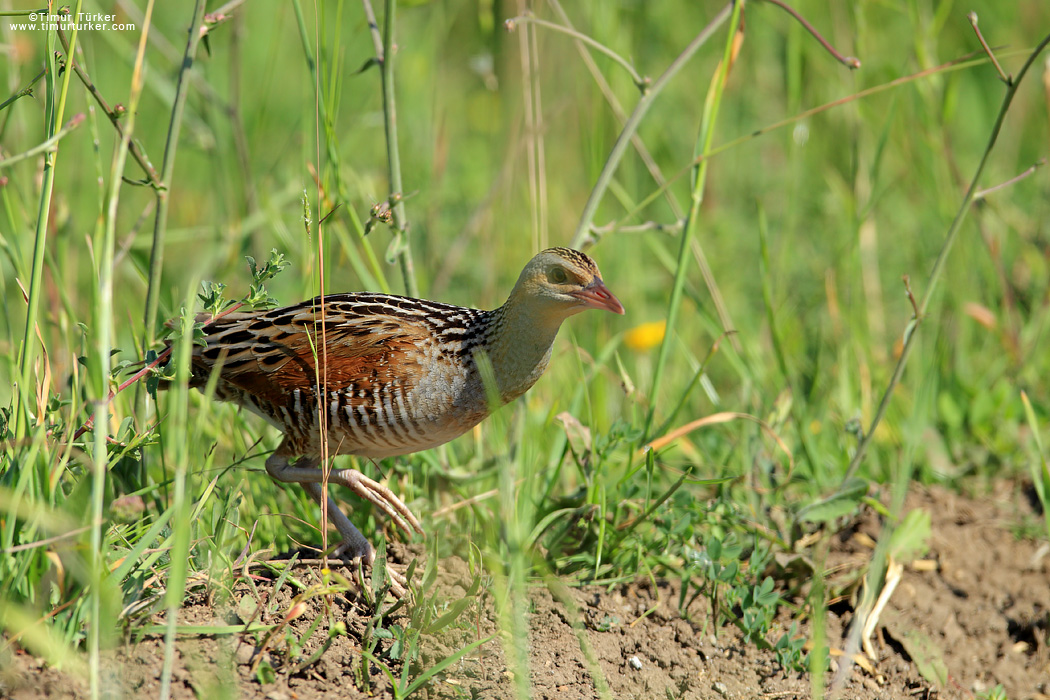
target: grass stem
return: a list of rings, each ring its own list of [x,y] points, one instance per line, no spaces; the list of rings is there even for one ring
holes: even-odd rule
[[[80,61],[72,61],[72,66],[74,71],[81,83],[102,109],[113,126],[119,138],[124,138],[124,127],[121,122],[122,112],[111,107],[102,95],[82,66]],[[159,177],[149,158],[142,150],[142,146],[134,141],[129,141],[130,154],[143,170],[150,185],[156,189],[160,189],[160,182]],[[68,55],[72,55],[71,48],[65,34],[60,29],[58,36]]]
[[[645,424],[643,436],[648,439],[659,401],[657,397],[668,361],[671,347],[676,337],[675,331],[682,300],[689,256],[689,246],[698,225],[707,169],[705,160],[695,168],[690,209],[681,235],[676,269],[667,311],[666,332],[661,343],[650,391],[650,406]],[[743,3],[737,2],[727,7],[723,13],[731,9],[730,31],[718,70],[712,81],[706,100],[697,143],[697,152],[704,153],[710,149],[722,95],[735,54],[736,43],[740,25]],[[714,19],[701,34],[716,26]]]
[[[196,0],[188,30],[188,37],[178,78],[170,119],[161,171],[150,256],[144,319],[144,347],[149,348],[155,340],[161,280],[170,196],[170,189],[185,105],[188,94],[190,75],[200,38],[205,5],[204,0]]]
[[[901,353],[875,415],[860,441],[842,482],[847,483],[858,469],[888,406],[893,393],[901,378],[914,344],[916,332],[925,318],[931,300],[940,280],[948,256],[978,190],[979,181],[1000,133],[1006,116],[1021,83],[1036,59],[1050,43],[1050,35],[1046,35],[1030,54],[1015,78],[1007,84],[1007,89],[989,138],[966,193],[949,228],[944,241],[928,277],[926,287],[915,315],[905,328]]]
[[[8,158],[0,160],[0,170],[10,167],[17,163],[47,152],[53,152],[57,151],[58,142],[77,128],[83,123],[85,117],[82,113],[76,115],[61,129],[53,136],[41,143],[19,154],[14,155]]]
[[[582,248],[592,241],[590,230],[602,198],[612,182],[613,177],[631,141],[632,137],[639,127],[645,115],[661,91],[699,49],[730,16],[736,4],[731,2],[724,7],[714,17],[685,48],[642,96],[624,125],[611,151],[582,212],[571,242],[572,248]]]
[[[0,111],[2,111],[19,99],[23,97],[31,96],[33,93],[33,87],[39,80],[45,76],[46,69],[40,71],[35,77],[31,79],[27,86],[16,92],[10,97],[0,104]]]
[[[58,153],[57,149],[45,151],[41,189],[34,238],[32,269],[28,293],[25,330],[23,334],[19,365],[18,398],[14,406],[13,422],[16,440],[25,438],[28,433],[28,414],[31,397],[31,378],[38,348],[33,340],[37,330],[47,233]],[[63,72],[60,91],[55,81],[58,71],[55,42],[57,31],[48,31],[46,35],[45,106],[45,143],[57,135],[63,119],[70,80],[70,71]],[[78,32],[74,30],[70,44],[75,47]],[[80,12],[82,0],[76,0],[75,12]]]
[[[605,55],[622,67],[630,74],[632,80],[641,92],[645,92],[649,82],[638,73],[632,64],[613,50],[590,37],[570,27],[537,18],[530,15],[522,15],[505,20],[504,24],[508,31],[513,31],[517,24],[530,23],[560,33],[565,34]]]
[[[410,297],[417,297],[419,293],[415,275],[409,228],[404,202],[400,155],[398,141],[397,118],[394,82],[394,57],[396,50],[394,39],[396,20],[396,0],[386,0],[383,31],[382,77],[381,81],[388,164],[395,237],[391,248],[399,260],[406,292]]]
[[[104,507],[108,466],[108,454],[111,353],[113,345],[114,262],[118,205],[126,160],[130,150],[139,101],[143,86],[143,68],[153,4],[150,0],[145,11],[145,19],[139,40],[129,93],[129,113],[126,125],[120,132],[120,140],[111,164],[106,193],[103,198],[105,209],[100,220],[100,229],[96,249],[100,251],[97,273],[98,282],[95,309],[97,372],[94,383],[95,389],[93,418],[95,426],[92,458],[91,511],[92,515],[91,546],[93,582],[91,588],[91,623],[89,627],[89,672],[92,698],[101,697],[100,654],[102,631],[109,631],[102,614],[103,585],[108,573],[103,546]],[[76,31],[66,49],[70,52],[75,45]]]

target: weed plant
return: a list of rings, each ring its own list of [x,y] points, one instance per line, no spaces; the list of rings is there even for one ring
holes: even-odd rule
[[[371,590],[375,615],[360,639],[360,688],[375,663],[404,698],[483,643],[502,643],[523,697],[528,693],[525,619],[531,586],[615,585],[640,579],[678,580],[680,614],[709,599],[711,633],[731,623],[788,669],[827,667],[821,620],[830,598],[858,591],[858,610],[869,611],[895,561],[921,553],[926,523],[901,511],[908,484],[1029,479],[1045,507],[1050,489],[1045,447],[1050,391],[1045,339],[1050,313],[1046,95],[1040,74],[1050,19],[1042,2],[797,3],[797,9],[843,57],[831,54],[777,3],[490,3],[229,3],[223,7],[139,1],[111,5],[132,30],[50,31],[10,28],[28,12],[3,16],[5,100],[0,107],[0,439],[0,659],[20,647],[85,677],[99,694],[102,652],[129,634],[167,637],[166,685],[172,678],[179,606],[195,590],[227,600],[247,556],[261,563],[295,541],[320,543],[320,512],[301,489],[281,489],[262,470],[278,436],[254,417],[187,389],[187,359],[203,313],[222,313],[238,303],[291,303],[318,293],[369,289],[489,308],[501,303],[528,256],[549,245],[587,246],[628,311],[624,320],[586,313],[566,325],[547,375],[531,392],[462,439],[428,452],[379,463],[339,458],[384,476],[435,533],[413,603],[384,602],[382,565]],[[868,568],[846,583],[825,579],[823,556],[838,529],[864,508],[875,508],[888,525]],[[500,606],[501,642],[483,638],[444,661],[423,665],[419,640],[452,625],[471,627],[471,606],[482,580]],[[234,632],[281,651],[286,667],[254,666],[262,682],[311,662],[305,641],[347,633],[336,619],[303,635],[247,618]],[[461,600],[440,601],[433,585],[443,557],[470,559],[475,581]],[[295,584],[298,599],[342,594],[352,582],[309,583],[279,566],[277,586]],[[368,505],[339,492],[373,542],[399,538]],[[964,13],[972,8],[1001,68],[1001,76]],[[809,562],[802,570],[773,566],[778,553]],[[810,624],[815,653],[805,656],[798,623]],[[173,319],[170,357],[161,357],[164,319]],[[155,392],[160,372],[173,389]],[[99,8],[76,0],[69,11]]]

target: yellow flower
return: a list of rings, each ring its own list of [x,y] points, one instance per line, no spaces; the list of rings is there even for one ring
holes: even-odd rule
[[[666,324],[665,320],[644,323],[629,330],[625,333],[624,342],[630,349],[641,352],[656,346],[662,342],[665,334]]]

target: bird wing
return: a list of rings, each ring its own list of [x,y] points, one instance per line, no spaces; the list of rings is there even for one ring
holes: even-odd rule
[[[370,304],[359,295],[333,295],[326,297],[323,331],[318,300],[264,312],[228,314],[205,327],[205,347],[195,348],[193,360],[195,383],[203,385],[217,366],[220,378],[261,399],[278,405],[285,404],[295,388],[309,393],[320,380],[327,385],[327,390],[371,397],[375,386],[396,384],[421,371],[415,352],[429,338],[426,329],[414,320],[382,312],[382,304]],[[318,376],[317,367],[327,367],[327,371]]]

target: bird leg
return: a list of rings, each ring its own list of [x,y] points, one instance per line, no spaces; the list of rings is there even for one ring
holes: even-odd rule
[[[347,518],[333,498],[329,496],[326,505],[329,519],[334,523],[343,540],[333,553],[336,557],[348,559],[352,562],[360,561],[370,566],[374,563],[376,551],[373,546]],[[387,570],[391,583],[391,590],[397,598],[403,598],[407,593],[408,581],[402,573],[388,566]],[[323,496],[321,483],[307,482],[302,485],[320,505]]]
[[[364,499],[374,504],[390,517],[400,528],[409,533],[413,530],[420,534],[424,534],[421,524],[415,516],[389,488],[352,469],[332,469],[328,475],[328,481],[348,488]],[[324,476],[322,471],[316,467],[317,460],[313,458],[301,458],[294,466],[288,463],[288,456],[279,456],[275,453],[266,461],[266,469],[273,479],[286,483],[293,482],[303,484],[320,484]],[[347,522],[359,538],[364,539],[356,529]],[[345,541],[347,533],[340,529]],[[311,466],[299,466],[307,463]]]
[[[322,488],[323,472],[317,468],[316,458],[302,457],[294,466],[289,463],[289,455],[282,455],[280,449],[266,460],[266,469],[272,478],[283,483],[300,483],[319,504],[325,506],[329,516],[343,540],[334,554],[353,560],[360,560],[369,565],[375,560],[375,549],[346,516],[332,497],[328,496],[327,503],[322,503]],[[357,471],[358,470],[332,470],[329,474],[329,482],[346,486],[362,497],[376,505],[407,532],[410,526],[422,535],[423,531],[417,518],[388,488]],[[392,568],[388,568],[391,577],[394,594],[401,598],[406,592],[407,580]]]

